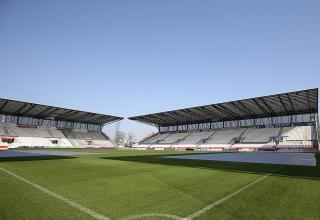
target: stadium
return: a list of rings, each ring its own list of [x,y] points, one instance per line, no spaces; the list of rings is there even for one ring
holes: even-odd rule
[[[0,99],[0,119],[1,117],[0,132],[1,139],[0,146],[1,149],[22,148],[26,147],[33,148],[38,148],[49,147],[53,148],[58,147],[66,148],[73,147],[83,148],[92,147],[99,147],[112,148],[113,146],[110,139],[102,130],[104,125],[123,119],[119,117],[107,115],[56,107],[6,99]]]
[[[234,0],[228,1],[212,0],[208,1],[180,0],[171,1],[129,0],[120,1],[58,0],[54,1],[32,0],[0,0],[0,78],[1,82],[0,105],[0,220],[320,220],[320,127],[319,120],[320,50],[320,1],[271,1]]]
[[[123,220],[138,219],[178,219],[182,220],[203,219],[319,219],[319,185],[320,173],[318,101],[318,89],[316,88],[221,103],[131,117],[128,119],[157,127],[158,132],[143,139],[129,148],[117,146],[115,142],[103,132],[104,126],[120,121],[122,117],[6,99],[0,99],[0,149],[0,219],[119,219]]]
[[[307,151],[318,150],[318,89],[305,90],[273,95],[202,106],[133,117],[129,119],[153,125],[158,128],[158,133],[139,142],[136,148],[163,150],[163,149],[184,150],[218,151],[229,150],[246,151],[269,150],[288,150]]]

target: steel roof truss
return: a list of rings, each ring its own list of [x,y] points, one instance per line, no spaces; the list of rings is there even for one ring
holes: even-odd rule
[[[2,105],[0,108],[0,111],[2,111],[8,103],[9,101],[10,100],[6,100]]]

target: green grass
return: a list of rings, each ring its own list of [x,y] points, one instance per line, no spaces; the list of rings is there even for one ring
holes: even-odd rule
[[[123,151],[111,150],[90,150],[90,152],[101,152],[107,154],[73,157],[30,158],[0,159],[0,166],[16,174],[112,219],[121,219],[130,215],[150,213],[162,213],[176,215],[184,217],[189,215],[280,167],[279,165],[208,161],[184,160],[159,158],[158,155],[177,154],[186,154],[187,152]],[[225,202],[203,214],[195,219],[320,219],[320,167],[284,166],[277,172]],[[92,219],[90,216],[64,203],[5,173],[0,170],[0,219]],[[146,217],[140,219],[167,219],[162,217]]]

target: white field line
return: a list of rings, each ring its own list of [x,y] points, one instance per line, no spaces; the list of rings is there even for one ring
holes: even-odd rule
[[[152,213],[137,215],[132,215],[128,217],[121,219],[124,220],[133,220],[148,217],[165,217],[169,219],[182,220],[191,220],[198,217],[213,208],[228,200],[242,192],[247,189],[253,186],[267,177],[280,170],[280,169],[286,165],[284,165],[257,179],[250,183],[220,199],[198,211],[186,217],[185,218],[173,215],[167,214],[156,213]]]
[[[138,215],[134,215],[121,219],[124,220],[132,220],[148,217],[164,217],[169,219],[180,220],[183,218],[175,215],[168,214],[156,213],[147,213],[145,214]]]
[[[282,167],[276,169],[269,173],[259,178],[226,196],[210,204],[203,208],[184,218],[174,215],[158,213],[150,213],[138,215],[132,215],[123,219],[124,220],[131,220],[143,218],[148,217],[165,217],[170,219],[181,220],[191,220],[198,217],[213,208],[232,198],[247,189],[253,186],[267,177],[280,170],[284,166],[280,166]],[[30,185],[47,194],[68,204],[73,207],[78,209],[83,212],[91,216],[96,219],[101,220],[110,220],[109,218],[100,214],[96,213],[96,212],[77,203],[64,197],[49,190],[26,179],[4,168],[0,167],[0,170]]]
[[[184,218],[181,219],[183,220],[191,220],[198,217],[213,208],[230,199],[247,189],[253,186],[261,181],[267,177],[280,170],[283,166],[280,166],[282,167],[276,169],[269,173],[257,179],[250,183],[235,191],[216,201],[197,211]]]
[[[71,206],[87,214],[96,219],[101,220],[109,220],[109,218],[100,214],[96,213],[96,212],[77,203],[63,196],[53,192],[41,186],[22,177],[2,167],[0,167],[0,170],[4,172],[29,185],[37,189],[42,192],[55,198],[66,203]]]

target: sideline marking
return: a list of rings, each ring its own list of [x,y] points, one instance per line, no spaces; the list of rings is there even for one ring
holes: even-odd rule
[[[191,220],[198,217],[213,208],[230,199],[237,195],[243,191],[253,186],[267,177],[278,171],[283,167],[286,165],[284,165],[259,178],[250,183],[235,191],[216,201],[208,205],[202,209],[191,214],[184,218],[181,219],[184,220]]]
[[[63,196],[53,192],[43,187],[24,178],[2,167],[0,167],[0,170],[12,176],[21,181],[30,185],[46,194],[51,196],[62,201],[75,208],[87,214],[96,219],[101,220],[109,220],[109,218],[98,213],[90,209],[83,206],[78,203],[71,200]]]

